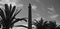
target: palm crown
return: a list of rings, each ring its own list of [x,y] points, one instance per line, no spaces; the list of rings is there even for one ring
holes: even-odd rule
[[[42,20],[37,21],[38,20],[34,20],[37,22],[32,23],[38,28],[36,29],[60,29],[60,27],[58,25],[57,27],[56,21],[48,21],[50,22],[46,21],[44,22],[42,18],[40,19]]]
[[[16,6],[14,6],[12,7],[11,3],[9,7],[8,4],[5,4],[5,9],[3,10],[0,8],[0,15],[2,17],[1,23],[3,25],[3,27],[11,27],[15,23],[19,21],[24,20],[24,21],[27,21],[26,18],[15,18],[16,15],[20,12],[21,12],[22,9],[18,11],[16,13],[15,10],[16,10]],[[15,21],[13,21],[15,19]],[[15,13],[14,13],[15,12]]]

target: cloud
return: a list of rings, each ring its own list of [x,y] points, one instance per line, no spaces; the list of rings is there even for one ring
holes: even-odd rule
[[[25,5],[21,4],[18,4],[17,7],[23,7]]]
[[[55,12],[54,7],[50,7],[47,9],[54,12],[54,10]]]
[[[10,0],[1,0],[0,3],[0,4],[4,4],[10,2]]]
[[[53,7],[49,7],[48,10],[49,10],[48,13],[52,15],[56,13],[55,10],[56,9],[52,6]]]
[[[57,15],[50,16],[50,18],[54,19],[58,17],[60,15],[55,14]]]
[[[7,4],[10,6],[11,3],[13,5],[11,6],[23,7],[23,4],[16,4],[16,2],[14,1],[6,0],[2,0],[1,2],[0,0],[0,4],[4,4],[2,5]]]
[[[12,4],[12,6],[16,6],[16,3],[14,2],[11,2],[7,3],[8,5]]]
[[[36,19],[38,22],[41,18],[42,17],[37,17]]]
[[[49,14],[55,14],[52,12],[48,11]]]
[[[32,9],[35,10],[37,9],[37,6],[33,5],[32,4]]]
[[[36,2],[41,2],[38,0],[36,0]]]
[[[33,22],[35,18],[37,21],[40,20],[41,16],[39,13],[35,13],[31,16],[33,17]]]

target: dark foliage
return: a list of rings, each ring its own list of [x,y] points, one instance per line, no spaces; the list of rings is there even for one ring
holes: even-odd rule
[[[12,7],[11,3],[9,7],[8,4],[5,4],[5,9],[3,10],[0,7],[0,15],[2,17],[2,20],[0,21],[3,27],[3,29],[8,29],[14,25],[14,23],[18,22],[18,21],[22,21],[23,20],[27,22],[26,18],[16,18],[16,16],[18,13],[21,12],[22,9],[18,11],[16,13],[15,10],[16,10],[16,6],[14,6]],[[15,13],[14,12],[15,12]],[[15,21],[14,21],[15,20]]]
[[[55,21],[45,21],[44,23],[42,17],[41,20],[37,21],[36,19],[35,21],[37,22],[32,23],[38,28],[36,29],[60,29],[60,26],[57,26]],[[49,23],[48,24],[48,22],[49,22]]]

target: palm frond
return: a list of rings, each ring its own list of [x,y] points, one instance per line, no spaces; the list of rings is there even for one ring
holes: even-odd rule
[[[10,3],[10,11],[12,11],[12,5]]]
[[[0,7],[0,16],[3,18],[1,19],[5,19],[5,16],[3,11]]]
[[[33,20],[37,22],[35,23],[40,23],[35,19]]]
[[[10,13],[9,7],[8,4],[5,4],[5,11],[6,17],[8,17]]]
[[[48,21],[45,21],[44,24],[47,24]]]
[[[34,24],[37,28],[38,29],[45,29],[42,27],[46,26],[43,24],[47,22],[43,22],[43,21],[42,17],[41,20],[37,21],[38,20],[34,20],[37,22],[34,22]]]
[[[33,25],[37,26],[38,23],[34,22],[33,21]]]
[[[43,24],[43,19],[41,18],[40,22],[39,20],[40,24]]]
[[[12,16],[10,21],[14,21],[12,20],[16,18],[14,17],[20,12],[21,12],[22,9],[20,10],[13,15],[15,16]]]
[[[10,15],[11,18],[16,8],[16,6],[12,6],[14,7],[9,9],[12,9]]]
[[[36,26],[41,25],[38,23],[40,22],[35,19],[36,22],[34,22],[35,27]]]
[[[49,21],[45,21],[43,24],[44,29],[45,28],[48,27],[48,23],[47,22]]]
[[[26,18],[20,18],[22,19],[18,18],[15,18],[15,21],[14,21],[9,24],[10,26],[16,23],[16,22],[24,20],[26,22],[27,22]]]
[[[21,18],[19,18],[16,18],[15,21],[14,20],[12,24],[16,23],[16,22],[24,20],[26,22],[28,21],[24,18],[19,19]]]

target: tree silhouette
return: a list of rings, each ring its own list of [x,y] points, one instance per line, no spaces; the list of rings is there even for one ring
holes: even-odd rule
[[[22,9],[16,12],[15,11],[16,10],[16,6],[14,6],[12,7],[11,3],[9,7],[8,4],[5,4],[5,9],[3,10],[0,8],[0,15],[2,17],[1,23],[3,27],[2,29],[8,29],[14,25],[14,23],[18,22],[18,21],[21,21],[24,20],[24,21],[27,21],[26,18],[17,18],[15,17],[19,12],[21,12]],[[14,12],[15,12],[15,13]]]
[[[60,29],[60,25],[56,27],[56,29]]]
[[[38,21],[35,19],[36,22],[33,22],[33,26],[34,24],[37,28],[38,29],[60,29],[60,25],[58,26],[57,27],[56,21],[48,21],[50,22],[46,21],[44,22],[42,18],[40,18],[42,19]]]
[[[57,25],[56,26],[56,21],[49,21],[49,27],[52,29],[56,29]]]
[[[37,22],[32,23],[38,28],[36,29],[46,29],[47,23],[48,21],[43,22],[43,21],[42,17],[41,20],[37,21],[36,19],[35,21]]]

